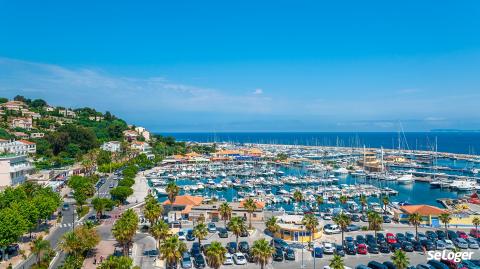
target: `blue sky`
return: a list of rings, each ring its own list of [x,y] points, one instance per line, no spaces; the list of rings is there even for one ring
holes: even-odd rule
[[[20,94],[33,98],[44,98],[54,104],[76,107],[92,106],[102,110],[109,110],[133,123],[146,126],[156,131],[397,131],[400,121],[407,132],[443,128],[480,129],[480,15],[480,3],[476,1],[170,1],[62,1],[0,1],[0,94],[9,97]]]

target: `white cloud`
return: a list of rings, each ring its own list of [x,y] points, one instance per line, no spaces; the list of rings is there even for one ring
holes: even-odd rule
[[[258,88],[254,90],[253,94],[255,95],[259,95],[263,94],[263,89],[259,88]]]

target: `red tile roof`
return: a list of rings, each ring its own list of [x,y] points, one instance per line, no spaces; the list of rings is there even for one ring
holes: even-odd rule
[[[405,206],[401,206],[400,209],[406,213],[411,214],[417,213],[422,216],[435,215],[439,215],[443,213],[446,213],[447,211],[434,206],[426,205],[409,205]]]

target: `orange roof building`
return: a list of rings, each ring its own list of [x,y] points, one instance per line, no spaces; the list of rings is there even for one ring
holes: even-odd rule
[[[263,209],[265,207],[265,203],[260,201],[254,200],[254,201],[256,205],[257,209]],[[244,207],[244,204],[245,200],[241,201],[240,200],[240,204],[239,207],[242,208]]]
[[[196,206],[200,205],[203,201],[203,197],[197,196],[185,195],[181,195],[183,196],[176,196],[176,197],[173,203],[173,206]],[[165,205],[171,205],[172,203],[168,200],[163,203]]]
[[[409,223],[409,216],[413,214],[419,214],[422,218],[421,224],[424,225],[436,227],[440,225],[439,215],[445,213],[449,213],[445,210],[434,206],[426,205],[406,205],[404,206],[400,206],[400,210],[396,211],[394,218],[399,220],[399,222],[404,223]]]

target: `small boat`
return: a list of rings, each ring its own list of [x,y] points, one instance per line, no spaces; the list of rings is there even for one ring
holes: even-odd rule
[[[402,184],[409,184],[413,183],[414,179],[413,181],[413,175],[411,174],[407,174],[402,176],[396,179],[397,183]]]

